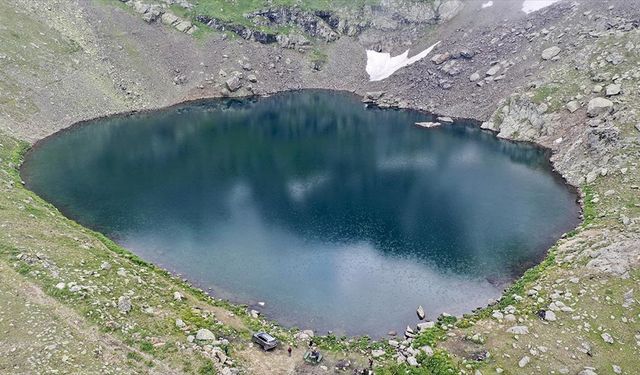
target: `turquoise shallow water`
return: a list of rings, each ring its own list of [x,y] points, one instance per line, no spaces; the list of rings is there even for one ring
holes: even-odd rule
[[[551,170],[544,152],[532,146],[504,141],[463,122],[437,129],[416,128],[414,122],[431,120],[419,112],[365,109],[356,96],[320,90],[279,94],[269,98],[202,102],[155,112],[97,120],[47,139],[30,152],[22,172],[29,187],[80,223],[103,232],[143,258],[178,273],[220,297],[249,304],[267,302],[260,310],[283,324],[339,333],[381,335],[415,322],[415,307],[423,305],[431,319],[441,312],[464,313],[499,295],[504,285],[542,258],[547,247],[577,223],[578,211],[574,195]]]

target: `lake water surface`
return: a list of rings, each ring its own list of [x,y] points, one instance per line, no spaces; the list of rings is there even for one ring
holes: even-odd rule
[[[145,259],[180,274],[203,288],[212,288],[212,295],[248,304],[266,303],[261,312],[285,325],[341,333],[380,336],[416,322],[415,308],[422,304],[430,319],[442,312],[462,314],[499,296],[505,284],[542,259],[546,248],[577,223],[578,211],[574,195],[551,170],[546,154],[533,146],[503,141],[468,124],[459,123],[436,129],[417,128],[414,122],[430,120],[430,116],[412,111],[365,109],[356,96],[323,90],[286,93],[256,100],[222,100],[186,105],[161,111],[98,120],[50,138],[30,152],[22,172],[29,187],[78,222],[102,232]]]

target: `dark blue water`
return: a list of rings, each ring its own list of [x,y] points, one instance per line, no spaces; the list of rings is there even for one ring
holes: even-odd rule
[[[30,153],[22,173],[29,187],[83,225],[97,229],[148,260],[185,276],[220,297],[246,303],[267,302],[262,312],[284,324],[340,333],[381,335],[415,321],[415,307],[423,305],[431,318],[442,312],[465,313],[499,295],[504,285],[543,257],[546,248],[577,223],[578,211],[574,195],[551,171],[545,153],[531,146],[503,141],[470,125],[456,124],[437,129],[418,128],[413,123],[431,119],[419,112],[365,109],[357,98],[343,93],[310,91],[281,94],[258,100],[205,102],[152,113],[98,120],[46,140]]]

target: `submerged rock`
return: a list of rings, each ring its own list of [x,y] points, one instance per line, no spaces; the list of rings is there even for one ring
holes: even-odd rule
[[[418,126],[426,128],[431,128],[438,127],[442,124],[439,122],[416,122],[415,124]],[[422,317],[421,319],[423,319]]]

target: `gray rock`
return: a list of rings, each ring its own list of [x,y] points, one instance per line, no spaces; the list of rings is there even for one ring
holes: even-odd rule
[[[186,32],[186,34],[191,35],[193,35],[198,29],[199,28],[195,25],[192,25]]]
[[[504,320],[509,322],[513,322],[517,320],[514,314],[507,314],[505,315],[504,316]]]
[[[226,86],[229,91],[234,92],[238,90],[242,87],[242,84],[239,77],[236,75],[232,75],[232,77],[225,81]]]
[[[315,337],[315,334],[313,330],[307,329],[305,330],[304,330],[301,332],[312,338]]]
[[[420,305],[417,309],[416,311],[417,315],[420,320],[424,320],[426,316],[425,313],[424,308]]]
[[[176,29],[181,32],[185,32],[189,30],[192,26],[191,22],[182,20],[184,21],[182,21],[178,22],[175,26]]]
[[[621,92],[621,85],[619,84],[611,84],[606,87],[606,95],[608,96],[612,96],[619,95]]]
[[[187,82],[187,77],[184,75],[180,74],[180,75],[175,76],[173,80],[174,84],[179,85],[181,85]]]
[[[419,331],[421,331],[435,327],[435,322],[428,321],[426,322],[422,322],[417,324],[417,327]]]
[[[611,53],[606,57],[606,61],[614,65],[617,65],[623,62],[624,62],[624,56],[619,53]]]
[[[597,171],[592,171],[588,173],[585,178],[586,179],[586,183],[589,184],[594,183],[597,178],[599,174]]]
[[[117,305],[120,312],[125,313],[125,314],[131,311],[132,308],[132,304],[128,296],[122,296],[120,297],[119,297]]]
[[[100,268],[103,270],[107,270],[111,269],[111,264],[107,262],[102,262]]]
[[[211,340],[215,340],[215,336],[210,330],[206,329],[201,329],[199,330],[198,330],[196,335],[195,338],[197,340],[207,341]]]
[[[304,341],[311,339],[309,338],[311,337],[303,332],[299,332],[294,335],[295,340]]]
[[[134,2],[133,4],[133,8],[135,12],[142,14],[143,14],[149,11],[150,7],[150,5],[139,2]]]
[[[554,312],[549,310],[544,312],[544,320],[549,321],[556,321],[557,319],[557,318]]]
[[[434,352],[432,348],[430,346],[426,345],[421,347],[420,346],[420,350],[426,354],[426,355],[430,357],[433,356]]]
[[[579,372],[578,375],[597,375],[597,373],[592,369],[590,367]]]
[[[418,367],[419,365],[419,364],[416,358],[412,356],[408,356],[406,360],[409,365],[413,367]]]
[[[478,81],[481,78],[479,72],[477,71],[475,72],[469,76],[469,81],[472,82]]]
[[[163,14],[161,18],[161,22],[166,25],[173,25],[177,23],[180,20],[180,18],[171,13],[167,12]]]
[[[434,55],[431,59],[431,61],[435,63],[437,65],[439,65],[445,62],[450,59],[451,55],[447,52],[443,53]]]
[[[372,350],[371,354],[373,358],[378,358],[384,355],[385,355],[386,352],[384,350],[380,349],[374,349],[376,350]]]
[[[486,72],[487,77],[488,76],[493,76],[498,73],[501,69],[501,68],[500,64],[497,64],[493,66]]]
[[[589,117],[594,117],[603,113],[610,113],[613,109],[613,102],[607,99],[599,97],[597,97],[590,100],[587,107],[587,113]]]
[[[518,365],[520,368],[524,368],[530,361],[531,360],[529,356],[523,356],[518,363]]]
[[[635,129],[639,132],[640,132],[640,123],[638,123],[635,125]]]
[[[367,92],[363,100],[365,102],[374,102],[382,98],[383,95],[385,94],[384,91],[376,91],[374,92]]]
[[[176,319],[175,323],[177,327],[181,329],[186,327],[186,325],[183,320],[179,319]]]
[[[151,5],[145,13],[143,14],[142,19],[148,23],[154,22],[160,18],[160,17],[163,13],[163,9],[158,5]]]
[[[510,328],[506,330],[506,332],[518,335],[522,335],[530,333],[527,326],[514,326]]]
[[[542,59],[547,60],[549,60],[553,58],[558,55],[561,51],[561,49],[557,46],[553,46],[544,50],[541,55]]]
[[[300,34],[296,33],[292,33],[287,35],[280,34],[276,36],[276,40],[279,45],[284,48],[288,48],[292,49],[300,47],[309,45],[310,41],[304,36]]]
[[[256,83],[258,80],[256,76],[257,75],[251,74],[250,73],[247,77],[247,79],[249,82]]]
[[[413,329],[409,326],[407,326],[404,334],[406,338],[411,338],[415,336],[415,333]]]
[[[614,342],[614,340],[612,336],[608,333],[603,333],[602,335],[601,333],[601,337],[606,343],[613,344]]]
[[[577,101],[574,100],[569,102],[566,105],[567,110],[572,113],[573,113],[579,109],[580,107],[580,103]]]
[[[182,294],[180,292],[176,291],[177,292],[174,292],[173,296],[174,300],[178,301],[182,301],[183,297],[184,298]]]

